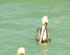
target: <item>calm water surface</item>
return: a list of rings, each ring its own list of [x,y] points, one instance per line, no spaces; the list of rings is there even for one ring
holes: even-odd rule
[[[16,55],[17,49],[22,46],[24,46],[26,49],[26,55],[70,55],[70,0],[0,0],[0,55]],[[35,37],[36,29],[41,26],[41,19],[44,15],[48,15],[49,19],[48,29],[50,33],[52,41],[48,43],[43,43],[45,44],[39,45],[39,44],[35,39]]]

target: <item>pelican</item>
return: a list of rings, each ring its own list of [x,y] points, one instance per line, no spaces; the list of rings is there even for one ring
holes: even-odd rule
[[[24,47],[20,47],[17,52],[17,55],[25,55],[25,48]]]
[[[38,42],[40,43],[47,42],[51,40],[50,37],[47,27],[47,25],[49,21],[48,22],[48,18],[49,17],[46,16],[42,17],[42,27],[38,28],[36,34],[36,40],[40,41]]]

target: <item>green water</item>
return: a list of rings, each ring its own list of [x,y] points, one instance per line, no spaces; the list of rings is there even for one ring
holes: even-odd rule
[[[70,0],[0,0],[0,55],[16,55],[17,49],[22,46],[24,46],[26,50],[26,55],[70,55]],[[44,15],[48,15],[49,19],[48,29],[50,33],[52,41],[49,43],[45,43],[41,45],[39,45],[39,44],[35,39],[35,37],[36,29],[41,26],[41,19]]]

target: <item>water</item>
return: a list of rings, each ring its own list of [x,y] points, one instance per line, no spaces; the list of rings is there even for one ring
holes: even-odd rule
[[[24,46],[26,49],[26,55],[70,55],[70,42],[69,44],[70,40],[70,0],[0,0],[0,55],[16,55],[17,49],[22,46]],[[45,44],[39,45],[39,44],[35,39],[35,37],[36,29],[41,26],[41,19],[44,15],[48,15],[49,19],[48,29],[50,33],[52,41],[48,43],[43,43]]]

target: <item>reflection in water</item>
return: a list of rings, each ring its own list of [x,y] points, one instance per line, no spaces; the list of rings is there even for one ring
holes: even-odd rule
[[[44,43],[40,44],[42,46],[41,51],[42,53],[43,51],[43,55],[48,55],[48,49],[49,41],[48,43]]]

